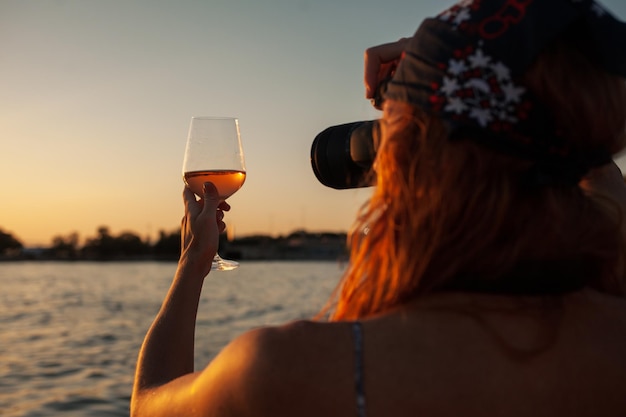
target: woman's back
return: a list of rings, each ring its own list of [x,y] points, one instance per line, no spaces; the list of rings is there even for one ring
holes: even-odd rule
[[[610,415],[601,411],[605,405],[607,410],[626,410],[626,397],[623,393],[626,383],[626,304],[623,300],[606,297],[590,291],[564,296],[561,302],[535,299],[526,303],[537,304],[532,307],[512,298],[492,296],[460,295],[441,296],[418,304],[404,322],[392,317],[375,320],[365,328],[365,343],[366,360],[370,358],[367,377],[369,415],[410,415],[519,416],[562,415],[575,416]],[[380,398],[376,393],[387,392]]]
[[[363,322],[363,369],[366,415],[370,417],[385,416],[556,416],[610,416],[618,410],[626,410],[626,314],[626,300],[585,290],[558,298],[527,298],[455,293],[425,297],[411,305]],[[355,360],[351,323],[304,323],[300,322],[278,330],[282,335],[265,345],[275,358],[273,370],[278,381],[289,380],[288,389],[267,385],[263,388],[266,398],[273,398],[272,415],[288,415],[296,409],[310,409],[310,415],[345,416],[356,415]],[[281,394],[276,396],[275,389],[281,389]]]

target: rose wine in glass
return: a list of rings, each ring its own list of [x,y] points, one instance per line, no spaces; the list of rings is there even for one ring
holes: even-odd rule
[[[185,152],[183,164],[183,179],[186,185],[200,198],[203,194],[203,183],[212,182],[216,187],[221,200],[225,200],[242,187],[246,177],[243,149],[242,150],[238,119],[225,117],[192,117]],[[239,266],[236,261],[222,259],[217,253],[212,262],[212,270],[230,270]]]
[[[207,182],[211,182],[215,185],[222,200],[225,200],[240,188],[244,183],[246,175],[244,171],[228,170],[205,170],[201,171],[184,172],[184,181],[186,184],[193,192],[199,196],[203,194],[203,184]]]

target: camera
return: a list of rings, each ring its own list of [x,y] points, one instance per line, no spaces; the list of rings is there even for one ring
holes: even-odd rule
[[[316,136],[313,142],[311,150],[311,162],[313,170],[317,178],[322,184],[335,189],[345,189],[363,187],[375,185],[375,176],[372,166],[375,158],[379,134],[379,120],[353,122],[327,128]]]
[[[372,168],[378,146],[380,134],[379,129],[379,120],[371,120],[348,123],[327,128],[316,136],[313,142],[311,150],[311,160],[312,168],[317,178],[322,184],[335,189],[345,189],[363,187],[375,185],[376,176]],[[381,82],[374,97],[371,101],[373,106],[378,110],[382,109],[384,93],[391,78],[389,77]]]

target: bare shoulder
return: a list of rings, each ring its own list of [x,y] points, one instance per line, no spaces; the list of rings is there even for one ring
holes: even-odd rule
[[[229,408],[234,411],[230,414],[243,416],[266,415],[279,416],[286,415],[331,415],[322,408],[335,409],[342,406],[334,400],[325,401],[336,396],[336,391],[349,390],[351,386],[351,345],[349,327],[344,323],[320,323],[308,321],[298,321],[281,326],[260,328],[245,333],[231,342],[202,373],[199,379],[199,390],[213,394],[208,396],[227,401]],[[348,393],[338,397],[349,397]]]
[[[241,344],[252,345],[260,349],[269,348],[273,352],[265,352],[276,354],[276,349],[299,347],[303,349],[310,347],[312,343],[316,345],[323,345],[327,342],[330,344],[337,335],[346,334],[347,325],[343,323],[318,322],[305,320],[299,320],[279,326],[264,327],[249,331],[240,336],[234,343]]]
[[[314,371],[323,367],[322,363],[340,359],[344,353],[350,353],[350,335],[346,325],[342,323],[321,323],[309,321],[296,321],[282,326],[266,327],[253,330],[243,334],[228,345],[223,354],[244,362],[246,369],[249,373],[261,375],[265,378],[274,378],[278,379],[299,378],[304,373],[308,373],[312,376],[318,376]]]

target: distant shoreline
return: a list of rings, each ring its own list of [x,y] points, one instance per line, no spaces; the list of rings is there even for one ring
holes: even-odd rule
[[[80,261],[97,262],[137,262],[142,261],[165,262],[178,262],[180,250],[180,235],[168,235],[154,245],[150,245],[129,234],[117,237],[104,234],[99,238],[80,248],[76,245],[67,244],[44,248],[22,248],[8,252],[0,257],[0,262],[39,261],[55,261],[76,262]],[[223,238],[220,242],[220,254],[226,258],[241,261],[333,261],[343,262],[348,259],[347,238],[346,233],[311,233],[304,231],[297,231],[285,237],[251,236],[229,241]]]

